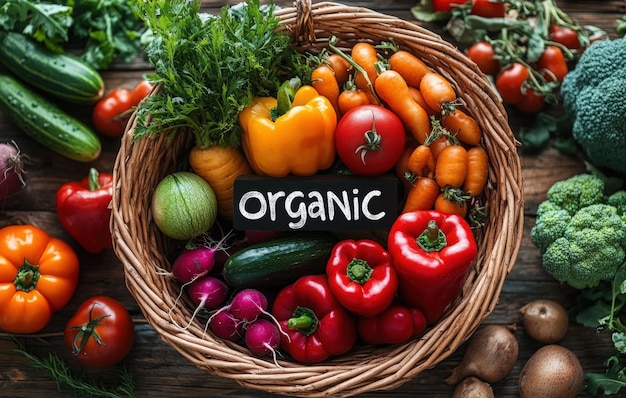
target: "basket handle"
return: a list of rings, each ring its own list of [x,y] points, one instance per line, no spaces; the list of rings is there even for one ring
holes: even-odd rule
[[[294,7],[296,11],[296,19],[294,35],[294,40],[296,45],[311,44],[316,42],[314,23],[312,13],[312,0],[294,0]]]

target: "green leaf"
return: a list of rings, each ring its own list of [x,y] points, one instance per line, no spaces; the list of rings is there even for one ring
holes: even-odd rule
[[[605,396],[617,394],[623,387],[626,387],[626,377],[624,365],[618,356],[612,356],[607,359],[606,364],[607,369],[605,374],[597,373],[586,373],[585,376],[587,380],[586,386],[586,390],[596,396],[599,392],[603,392]]]

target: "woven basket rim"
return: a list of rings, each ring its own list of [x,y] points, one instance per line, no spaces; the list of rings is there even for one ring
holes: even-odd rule
[[[299,48],[309,51],[322,49],[331,35],[337,36],[345,46],[363,38],[375,41],[392,37],[397,44],[421,56],[426,63],[453,83],[458,93],[483,130],[485,147],[490,157],[489,183],[492,188],[486,193],[486,204],[491,220],[478,236],[479,255],[455,307],[420,337],[403,344],[383,347],[359,346],[348,354],[320,364],[307,365],[281,360],[278,368],[271,359],[254,357],[243,346],[213,337],[201,322],[196,321],[186,328],[174,321],[177,316],[191,318],[191,309],[180,305],[179,287],[162,273],[170,266],[166,252],[171,243],[159,233],[151,219],[149,192],[167,172],[175,170],[182,154],[190,149],[192,142],[188,134],[177,134],[172,141],[163,134],[132,140],[136,118],[132,115],[116,158],[113,173],[113,193],[111,227],[115,253],[123,265],[127,287],[146,318],[164,340],[195,365],[209,373],[232,379],[246,387],[279,394],[299,396],[350,396],[366,392],[394,389],[445,359],[467,340],[484,319],[494,310],[505,279],[514,266],[521,243],[523,226],[523,178],[517,149],[519,145],[510,128],[505,110],[489,82],[473,63],[455,47],[436,34],[411,22],[364,8],[329,2],[312,3],[308,0],[296,0],[293,7],[277,9],[276,14]],[[159,167],[145,167],[152,162],[158,162]]]

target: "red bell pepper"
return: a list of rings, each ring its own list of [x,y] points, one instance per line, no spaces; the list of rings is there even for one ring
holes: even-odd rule
[[[56,193],[56,209],[59,220],[68,233],[87,251],[91,253],[98,253],[105,249],[112,248],[112,238],[109,225],[111,214],[110,203],[112,199],[112,185],[113,175],[105,173],[99,173],[95,168],[91,168],[88,176],[78,182],[70,182],[61,186]]]
[[[370,317],[380,314],[391,304],[397,292],[398,284],[397,274],[392,264],[390,254],[377,242],[369,239],[355,240],[346,239],[337,243],[332,250],[326,269],[329,285],[333,294],[344,307],[359,316]]]
[[[359,335],[363,341],[369,344],[397,344],[405,342],[412,338],[422,333],[426,328],[426,318],[421,310],[414,308],[410,308],[397,303],[393,303],[382,313],[373,317],[362,317],[358,319],[357,326]]]
[[[458,297],[477,254],[477,245],[471,228],[465,219],[457,215],[446,214],[435,210],[418,210],[400,215],[391,227],[388,237],[388,248],[399,276],[399,294],[405,305],[422,309],[429,325],[436,322]]]
[[[300,278],[280,291],[275,299],[272,309],[272,313],[279,322],[284,333],[281,333],[281,347],[290,354],[293,359],[301,363],[317,363],[325,360],[331,356],[344,354],[354,347],[357,339],[356,319],[336,300],[329,288],[326,275],[307,275]]]

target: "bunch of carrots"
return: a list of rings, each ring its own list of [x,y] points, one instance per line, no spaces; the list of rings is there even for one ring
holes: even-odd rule
[[[353,45],[348,54],[337,47],[334,37],[329,43],[330,51],[323,52],[311,74],[311,85],[331,102],[339,118],[351,109],[360,105],[373,104],[385,106],[397,115],[404,124],[407,134],[407,145],[404,153],[394,170],[405,186],[405,201],[402,212],[423,209],[433,209],[466,217],[472,201],[484,190],[487,182],[489,166],[487,153],[481,145],[482,132],[476,120],[462,109],[463,103],[452,85],[445,77],[431,69],[417,56],[390,43],[373,44],[369,42],[359,42]],[[204,151],[193,149],[189,160],[195,172],[205,178],[216,192],[220,214],[229,220],[232,216],[232,187],[237,176],[252,173],[243,153],[232,147],[217,147],[219,154],[211,152],[208,165],[203,163],[207,157]]]
[[[482,131],[476,120],[460,108],[463,104],[452,85],[445,77],[429,68],[421,59],[408,51],[399,49],[392,43],[372,44],[368,42],[359,42],[352,47],[349,55],[340,50],[332,39],[329,44],[331,51],[312,73],[312,84],[319,93],[327,97],[340,115],[357,106],[367,104],[376,104],[385,106],[396,114],[402,121],[409,135],[404,155],[396,166],[396,174],[405,183],[406,199],[402,212],[423,209],[434,209],[466,217],[469,203],[483,191],[487,183],[489,166],[487,153],[481,145]],[[388,56],[383,55],[388,51],[392,53]]]

